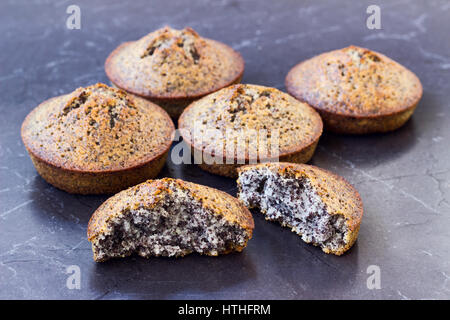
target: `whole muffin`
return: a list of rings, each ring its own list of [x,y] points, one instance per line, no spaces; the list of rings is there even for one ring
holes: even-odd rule
[[[22,125],[21,135],[26,148],[39,174],[48,182],[56,187],[71,193],[90,194],[113,193],[156,176],[164,165],[174,132],[174,125],[166,112],[156,105],[144,99],[133,96],[121,90],[109,87],[102,83],[84,88],[80,88],[69,94],[52,98],[42,103],[27,116]]]
[[[404,67],[380,53],[354,46],[349,47],[325,53],[300,63],[290,70],[286,78],[287,91],[296,98],[313,106],[321,114],[326,129],[337,133],[362,134],[391,131],[400,127],[411,117],[422,95],[422,86],[416,75]]]
[[[188,104],[201,97],[234,83],[239,83],[244,70],[244,62],[240,54],[228,46],[217,41],[200,37],[192,28],[177,30],[166,27],[151,33],[136,41],[122,44],[111,53],[105,63],[105,70],[108,77],[114,85],[129,92],[146,98],[164,108],[171,117],[177,118]]]
[[[266,220],[277,221],[299,235],[303,241],[322,247],[323,252],[341,255],[353,245],[357,238],[363,214],[363,205],[359,193],[343,178],[323,169],[310,165],[286,163],[270,163],[266,164],[251,165],[239,168],[239,177],[237,181],[239,190],[238,197],[248,208],[258,208],[265,215]]]
[[[215,174],[231,177],[237,177],[236,168],[244,164],[271,161],[281,161],[302,163],[309,161],[314,152],[322,132],[322,121],[318,113],[311,107],[276,89],[262,86],[245,84],[238,84],[223,89],[194,102],[184,111],[179,120],[179,129],[184,140],[192,149],[196,163],[203,169]]]
[[[160,256],[183,256],[192,252],[214,256],[244,249],[252,235],[254,224],[251,213],[235,198],[224,192],[208,187],[176,179],[166,178],[159,180],[150,180],[116,194],[101,205],[92,216],[89,222],[87,236],[92,245],[94,260],[98,262],[117,257],[124,257],[136,253],[143,257]]]

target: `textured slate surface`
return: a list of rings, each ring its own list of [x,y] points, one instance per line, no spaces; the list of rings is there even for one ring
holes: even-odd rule
[[[429,298],[450,299],[450,194],[449,129],[450,55],[450,5],[448,1],[213,1],[178,1],[117,1],[75,2],[81,7],[82,21],[81,30],[68,30],[66,8],[74,2],[56,1],[4,1],[0,3],[2,40],[0,46],[0,298],[140,299],[165,298],[270,298],[278,299],[327,298],[383,298],[392,299]],[[255,212],[255,235],[243,253],[213,258],[192,255],[182,259],[142,259],[137,257],[97,264],[92,261],[90,246],[85,236],[88,219],[95,208],[107,197],[69,195],[50,186],[38,176],[20,140],[19,132],[21,123],[28,112],[43,100],[97,82],[107,82],[102,66],[106,57],[120,42],[136,39],[165,24],[180,28],[190,25],[202,35],[228,43],[241,52],[247,62],[243,82],[273,86],[284,90],[284,78],[289,69],[298,62],[319,53],[353,44],[367,47],[384,53],[416,72],[424,85],[424,96],[413,118],[401,129],[393,133],[358,137],[325,134],[311,163],[331,170],[347,178],[360,192],[365,205],[365,213],[358,241],[349,253],[341,257],[329,256],[306,244],[288,230],[267,222]],[[235,195],[235,181],[206,174],[193,165],[174,166],[170,161],[161,174],[214,186]],[[382,30],[366,29],[366,9],[369,4],[379,4],[381,8]],[[66,286],[66,267],[77,264],[81,270],[81,290],[69,290]],[[381,290],[369,290],[366,285],[369,265],[378,265],[381,271]]]

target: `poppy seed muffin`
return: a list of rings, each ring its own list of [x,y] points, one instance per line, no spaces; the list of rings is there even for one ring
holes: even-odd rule
[[[113,193],[156,176],[164,165],[174,132],[174,125],[166,112],[151,102],[128,94],[121,90],[108,87],[102,83],[84,88],[80,88],[69,94],[52,98],[42,103],[27,116],[23,123],[21,133],[24,144],[39,174],[48,182],[56,187],[71,193],[90,194]]]
[[[238,197],[249,208],[259,208],[267,220],[278,221],[284,226],[288,227],[294,232],[301,236],[302,240],[321,247],[324,252],[341,255],[353,245],[357,238],[363,214],[363,205],[359,194],[345,179],[330,172],[311,165],[284,163],[270,163],[266,164],[250,165],[239,168],[238,189]]]
[[[281,161],[302,163],[309,161],[314,152],[322,132],[322,121],[318,113],[311,107],[276,89],[262,86],[245,84],[238,84],[223,89],[207,96],[193,103],[184,111],[179,120],[179,128],[184,140],[191,148],[195,156],[202,155],[203,159],[196,161],[202,169],[215,174],[231,177],[237,177],[236,168],[244,164],[273,161]]]
[[[380,53],[354,46],[325,53],[300,63],[290,70],[286,78],[287,91],[296,98],[309,104],[317,110],[321,115],[327,130],[339,133],[362,134],[391,131],[401,127],[412,115],[422,95],[422,86],[416,75],[404,67]]]
[[[151,33],[136,41],[122,44],[111,53],[105,63],[105,70],[108,77],[114,85],[129,92],[146,98],[164,108],[172,118],[176,118],[180,115],[184,108],[194,100],[234,83],[240,82],[244,69],[244,62],[240,54],[228,46],[217,41],[200,37],[192,28],[177,30],[166,27]]]
[[[235,251],[241,252],[246,246],[248,241],[252,236],[254,225],[252,215],[237,199],[221,191],[208,187],[176,179],[165,178],[160,180],[150,180],[116,194],[101,205],[95,212],[89,222],[87,236],[92,245],[94,260],[98,262],[117,257],[125,257],[135,253],[143,257],[160,256],[183,256],[192,252],[214,256]]]

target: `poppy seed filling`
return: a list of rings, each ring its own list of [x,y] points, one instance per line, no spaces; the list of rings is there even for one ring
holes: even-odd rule
[[[289,227],[294,232],[301,236],[303,241],[328,249],[335,250],[345,245],[348,231],[344,215],[336,214],[330,214],[327,210],[325,203],[323,202],[315,189],[311,184],[308,178],[304,177],[299,179],[293,176],[277,174],[267,169],[258,169],[256,170],[247,170],[241,173],[238,180],[239,190],[239,198],[249,207],[255,207],[260,209],[265,215],[267,220],[276,221],[280,222],[284,226]]]
[[[140,207],[134,210],[129,210],[109,221],[107,231],[100,234],[92,241],[94,253],[99,261],[115,257],[124,257],[136,253],[143,257],[158,256],[183,256],[192,252],[203,254],[214,255],[227,252],[237,247],[244,247],[249,239],[248,232],[237,224],[227,221],[222,215],[213,213],[208,209],[203,207],[200,201],[196,200],[185,191],[175,190],[172,194],[167,194],[152,208]]]

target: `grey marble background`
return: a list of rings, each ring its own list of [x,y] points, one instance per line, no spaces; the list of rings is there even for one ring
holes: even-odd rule
[[[230,0],[208,1],[4,1],[0,1],[0,96],[0,299],[70,299],[239,298],[299,299],[308,298],[393,299],[450,298],[450,163],[449,159],[450,117],[450,1],[244,1]],[[324,134],[312,163],[340,174],[356,186],[364,200],[365,214],[357,243],[346,255],[339,257],[325,255],[318,249],[305,244],[288,230],[267,222],[255,212],[255,235],[243,253],[214,258],[192,255],[182,259],[143,259],[136,257],[99,264],[93,262],[89,243],[86,239],[86,226],[91,213],[108,197],[70,195],[49,185],[38,176],[20,140],[20,125],[27,113],[43,100],[98,82],[108,82],[103,70],[104,59],[120,42],[136,39],[166,24],[179,28],[190,25],[202,35],[225,42],[241,52],[247,64],[243,82],[272,86],[284,90],[284,78],[289,69],[298,62],[322,52],[354,44],[380,51],[414,71],[424,84],[424,96],[413,118],[400,130],[387,134],[356,137]],[[193,165],[175,166],[169,161],[161,174],[217,187],[232,194],[236,192],[234,181],[203,173]],[[381,6],[382,30],[366,29],[366,8],[370,3]],[[72,3],[81,7],[81,30],[68,30],[66,9]],[[75,264],[81,269],[81,290],[68,290],[66,268]],[[369,290],[366,285],[369,265],[378,265],[381,271],[381,290]]]

